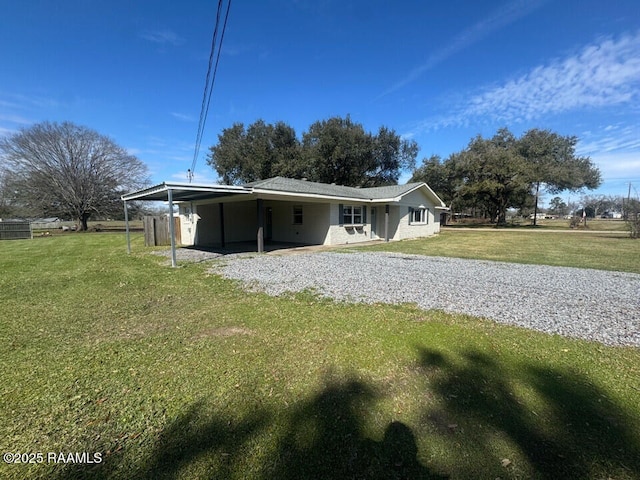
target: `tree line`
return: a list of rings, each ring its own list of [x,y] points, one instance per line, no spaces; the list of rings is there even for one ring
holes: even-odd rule
[[[472,139],[466,148],[443,159],[438,156],[426,157],[416,169],[418,146],[415,141],[404,139],[393,130],[383,126],[374,134],[366,132],[362,125],[347,118],[335,117],[312,124],[299,141],[293,128],[282,122],[268,124],[260,120],[246,127],[241,122],[223,130],[218,137],[218,143],[210,148],[208,164],[217,171],[223,183],[240,184],[279,175],[294,178],[305,178],[313,181],[353,186],[374,186],[396,184],[403,171],[412,171],[411,182],[425,181],[454,211],[476,210],[496,223],[505,223],[507,209],[531,206],[537,214],[539,196],[543,191],[554,194],[562,192],[597,188],[601,182],[600,172],[589,157],[578,156],[575,152],[577,137],[560,135],[549,130],[533,129],[518,138],[504,127],[489,139],[479,135]]]
[[[479,135],[472,139],[465,149],[451,155],[445,160],[438,156],[427,157],[414,172],[410,181],[423,181],[430,185],[454,211],[480,211],[494,223],[505,223],[507,210],[511,208],[522,209],[528,207],[534,209],[534,224],[542,190],[552,194],[568,191],[579,191],[583,189],[596,189],[601,183],[600,171],[588,157],[578,156],[575,152],[577,136],[562,136],[549,130],[531,129],[518,138],[506,128],[501,128],[492,138],[484,138]]]
[[[271,124],[258,120],[247,127],[240,122],[222,130],[215,145],[210,147],[207,162],[218,174],[223,184],[242,184],[277,176],[350,186],[370,187],[397,184],[404,171],[412,173],[411,182],[426,182],[454,212],[476,211],[498,223],[505,223],[508,208],[538,208],[538,198],[543,191],[551,194],[597,188],[601,182],[600,172],[589,157],[575,155],[576,137],[560,135],[549,130],[531,129],[518,138],[504,127],[490,138],[475,136],[463,150],[443,159],[437,155],[426,158],[416,167],[419,148],[414,140],[403,138],[392,129],[381,125],[375,133],[366,131],[362,124],[338,116],[313,123],[299,138],[292,127],[283,122]],[[55,123],[44,122],[24,129],[0,140],[0,217],[22,212],[23,216],[58,216],[77,219],[80,229],[86,229],[90,215],[110,216],[122,210],[120,195],[149,184],[146,165],[107,137],[87,128],[67,122]]]
[[[593,218],[603,217],[604,218],[617,218],[612,215],[619,215],[621,218],[626,216],[629,211],[634,210],[637,199],[633,198],[626,198],[622,195],[583,195],[573,200],[567,199],[566,203],[560,196],[555,196],[550,200],[547,212],[554,215],[562,216],[578,212],[582,214],[583,209],[586,217]]]

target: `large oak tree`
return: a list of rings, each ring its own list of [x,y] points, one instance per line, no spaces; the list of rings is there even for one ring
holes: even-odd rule
[[[262,120],[258,120],[246,128],[243,123],[236,123],[231,127],[223,130],[218,137],[218,144],[211,147],[207,162],[210,166],[216,170],[224,184],[242,184],[275,176],[297,177],[304,176],[305,170],[300,152],[300,146],[293,128],[280,121],[274,125],[266,123]]]
[[[527,163],[529,180],[535,193],[534,226],[537,220],[538,200],[541,188],[552,194],[557,194],[563,191],[577,191],[584,188],[591,189],[597,188],[601,182],[600,171],[594,166],[589,157],[576,156],[575,147],[578,141],[576,136],[562,136],[549,130],[531,129],[524,134],[519,140],[519,149],[520,153]]]
[[[45,122],[31,126],[0,140],[0,153],[9,170],[17,197],[22,206],[32,215],[57,216],[76,219],[80,230],[87,230],[87,222],[91,215],[110,215],[121,210],[122,206],[120,199],[121,194],[148,185],[147,166],[109,138],[91,129],[68,122],[58,123]]]
[[[473,201],[480,203],[484,209],[490,213],[491,220],[499,224],[506,224],[506,212],[508,208],[523,206],[530,189],[525,175],[526,163],[523,157],[519,155],[517,148],[517,139],[506,129],[501,129],[490,139],[485,139],[479,136],[473,139],[465,151],[461,152],[455,166],[454,172],[460,182],[457,192],[460,197],[468,202]]]
[[[424,159],[422,165],[414,171],[411,181],[426,181],[444,199],[458,208],[467,207],[478,208],[489,213],[493,222],[504,223],[507,208],[519,208],[536,202],[541,189],[556,194],[566,190],[574,191],[597,188],[601,181],[600,173],[589,157],[577,156],[575,152],[577,137],[564,137],[548,130],[531,129],[518,139],[508,129],[502,128],[492,138],[474,137],[463,151],[453,154],[443,162],[437,157]]]
[[[258,120],[246,128],[243,124],[238,123],[222,131],[218,138],[218,144],[211,147],[208,162],[219,174],[224,184],[241,184],[280,175],[292,178],[305,178],[312,181],[353,186],[371,186],[396,184],[402,169],[414,169],[418,147],[415,142],[403,139],[392,130],[383,126],[374,134],[367,132],[361,124],[354,122],[348,117],[335,117],[313,123],[302,136],[302,141],[298,140],[292,127],[280,121],[274,125]]]

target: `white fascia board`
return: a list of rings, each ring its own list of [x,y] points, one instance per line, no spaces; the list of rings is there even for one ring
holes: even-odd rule
[[[426,183],[421,183],[420,187],[424,186],[432,196],[435,199],[440,203],[440,207],[434,207],[437,208],[443,208],[448,209],[448,208],[444,202],[439,197]]]
[[[193,184],[181,182],[174,182],[170,183],[164,182],[166,190],[182,190],[196,192],[207,192],[240,193],[251,193],[248,189],[242,186],[219,185],[213,184]]]
[[[131,200],[145,196],[166,191],[166,185],[167,184],[163,183],[127,194],[122,195],[121,198],[124,201]]]
[[[372,199],[371,202],[374,203],[400,203],[405,196],[411,193],[424,187],[426,188],[428,196],[429,196],[434,200],[442,206],[434,208],[448,208],[444,203],[426,183],[422,183],[398,196],[382,199]]]
[[[342,201],[366,203],[371,203],[371,199],[355,197],[348,197],[324,195],[318,194],[280,191],[256,189],[254,187],[253,193],[258,195],[262,198],[269,199],[267,198],[281,197],[303,199],[311,199],[333,201]]]
[[[374,203],[398,203],[402,200],[402,196],[397,196],[399,197],[394,197],[378,199],[373,199],[369,200],[369,202]]]
[[[163,183],[121,196],[121,200],[125,201],[139,199],[144,199],[144,197],[172,190],[184,190],[194,192],[220,192],[234,194],[248,194],[251,192],[244,187],[240,186],[212,185],[199,184],[199,185],[182,182],[163,182]]]

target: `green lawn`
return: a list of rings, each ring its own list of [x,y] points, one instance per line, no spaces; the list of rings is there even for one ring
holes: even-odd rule
[[[0,242],[0,357],[4,371],[0,383],[0,441],[3,452],[44,453],[43,464],[0,464],[0,478],[194,479],[417,478],[640,478],[640,348],[616,348],[513,328],[470,317],[418,310],[412,306],[356,305],[335,303],[304,294],[279,299],[243,291],[236,283],[206,273],[206,264],[193,264],[171,269],[144,248],[141,234],[133,235],[133,255],[127,257],[123,234],[92,233]],[[78,465],[46,463],[48,452],[100,452],[102,463]],[[437,237],[459,243],[458,232]]]
[[[498,227],[499,230],[510,229],[537,230],[572,230],[570,226],[570,220],[566,219],[542,219],[537,221],[535,226],[532,225],[532,220],[525,218],[516,218],[512,220],[509,220],[505,226]],[[585,230],[593,232],[604,231],[627,232],[629,231],[626,221],[619,219],[588,218],[586,226],[581,224],[574,230],[581,231]],[[492,224],[479,219],[468,219],[450,223],[447,227],[451,229],[468,228],[496,228],[495,224]]]
[[[526,229],[485,231],[467,230],[463,231],[445,228],[439,235],[429,238],[385,243],[361,248],[373,250],[399,252],[426,255],[481,259],[511,262],[599,269],[640,273],[640,242],[623,233],[559,232],[531,231]]]

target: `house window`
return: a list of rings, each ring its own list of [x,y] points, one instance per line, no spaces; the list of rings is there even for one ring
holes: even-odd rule
[[[293,208],[293,224],[296,225],[302,225],[303,223],[303,207],[300,205],[294,205]]]
[[[416,208],[410,208],[409,216],[410,220],[410,224],[428,224],[428,216],[429,212],[428,208],[422,207]]]
[[[363,224],[363,206],[352,206],[348,205],[343,207],[343,220],[345,225],[359,225]]]

